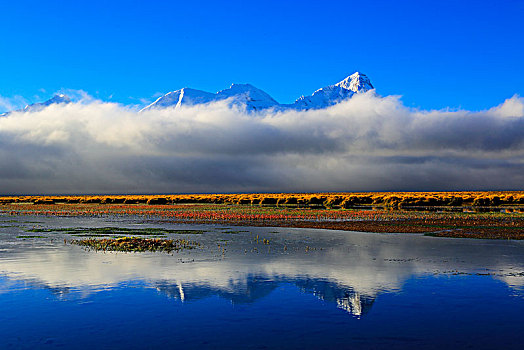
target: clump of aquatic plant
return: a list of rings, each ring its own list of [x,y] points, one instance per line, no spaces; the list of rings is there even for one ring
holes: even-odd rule
[[[148,251],[153,252],[159,251],[168,253],[174,251],[179,251],[185,249],[192,249],[201,245],[197,242],[183,239],[168,239],[152,238],[130,237],[121,237],[119,238],[93,239],[83,239],[70,241],[71,244],[75,244],[81,246],[98,251],[111,251],[134,252],[144,252]]]

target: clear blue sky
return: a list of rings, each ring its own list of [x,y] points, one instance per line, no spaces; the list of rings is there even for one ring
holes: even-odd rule
[[[515,0],[483,1],[416,0],[410,1],[281,1],[97,1],[26,1],[1,1],[0,42],[0,97],[20,95],[30,100],[49,97],[61,88],[82,89],[94,96],[124,103],[139,103],[140,98],[151,99],[155,95],[188,86],[209,91],[217,91],[234,82],[248,82],[266,91],[281,103],[290,102],[302,94],[309,94],[318,88],[338,81],[356,70],[366,72],[381,95],[401,94],[406,105],[427,108],[459,107],[477,110],[497,105],[514,94],[524,95],[524,1]]]

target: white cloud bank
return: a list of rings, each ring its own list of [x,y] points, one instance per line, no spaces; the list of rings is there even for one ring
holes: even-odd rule
[[[324,110],[248,113],[222,102],[173,110],[169,109],[140,113],[117,104],[88,99],[78,103],[54,105],[35,113],[13,113],[0,119],[0,194],[69,193],[152,193],[265,191],[331,191],[521,189],[524,182],[524,99],[516,96],[486,111],[425,111],[406,108],[396,96],[380,97],[369,92]]]

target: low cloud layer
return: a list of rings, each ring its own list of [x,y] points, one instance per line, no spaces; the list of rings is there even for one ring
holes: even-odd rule
[[[370,91],[327,109],[306,111],[266,112],[251,114],[222,102],[178,109],[168,109],[138,113],[133,109],[87,98],[78,103],[54,105],[35,113],[13,113],[0,119],[0,193],[8,194],[239,192],[268,191],[336,191],[425,190],[511,189],[521,189],[524,182],[524,99],[516,96],[486,111],[426,111],[407,108],[395,96],[379,97]]]

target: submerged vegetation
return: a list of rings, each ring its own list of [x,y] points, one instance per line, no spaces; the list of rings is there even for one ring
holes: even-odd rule
[[[148,251],[153,252],[159,251],[169,253],[173,251],[179,251],[185,249],[192,249],[198,247],[200,243],[183,239],[168,239],[132,237],[121,237],[119,238],[95,239],[90,239],[72,240],[70,243],[98,251],[111,251],[134,252],[144,252]]]

